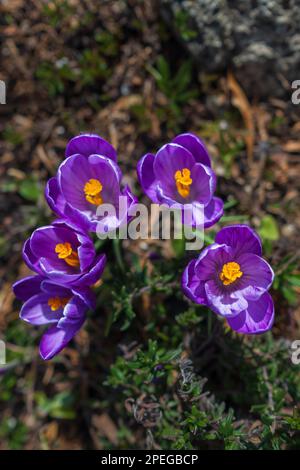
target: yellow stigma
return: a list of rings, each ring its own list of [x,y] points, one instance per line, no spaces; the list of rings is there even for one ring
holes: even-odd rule
[[[100,194],[102,191],[103,187],[100,181],[96,179],[91,179],[85,184],[84,189],[85,197],[88,202],[94,205],[99,205],[103,203],[103,200]]]
[[[192,179],[190,177],[191,172],[188,168],[184,168],[181,170],[176,171],[175,175],[174,176],[178,193],[184,198],[188,197],[190,193],[190,187],[192,183]]]
[[[68,303],[69,299],[67,298],[54,297],[48,299],[48,304],[52,311],[55,311],[59,309],[60,308],[62,308]]]
[[[77,267],[80,265],[79,260],[79,258],[77,252],[73,250],[71,245],[68,241],[64,243],[60,243],[55,245],[55,251],[60,259],[64,259],[65,262],[69,265],[73,267]]]
[[[239,264],[235,262],[229,262],[225,264],[224,263],[222,270],[222,271],[219,276],[221,281],[225,285],[229,285],[231,284],[239,278],[242,277],[243,273],[240,268]]]

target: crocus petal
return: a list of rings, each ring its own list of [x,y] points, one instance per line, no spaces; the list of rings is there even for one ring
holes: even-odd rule
[[[99,136],[95,134],[81,134],[71,139],[67,145],[66,150],[66,157],[76,154],[80,154],[87,157],[90,155],[95,154],[102,155],[116,161],[117,157],[116,152],[112,145],[105,140]]]
[[[191,170],[195,163],[195,159],[191,153],[183,147],[176,144],[165,144],[157,153],[154,162],[153,168],[156,179],[159,180],[161,186],[166,195],[172,198],[176,196],[178,201],[182,199],[178,192],[176,187],[175,176],[176,171],[186,168]]]
[[[79,226],[68,219],[67,219],[59,218],[61,219],[56,219],[50,224],[53,226],[62,227],[67,229],[71,229],[76,232],[77,240],[79,235],[89,238],[89,237],[86,232],[86,230],[83,230],[82,227]]]
[[[41,283],[43,279],[43,277],[38,275],[33,275],[35,276],[30,276],[22,279],[18,281],[13,284],[13,290],[16,297],[21,300],[24,301],[28,300],[31,297],[41,292]]]
[[[104,185],[103,192],[100,194],[103,194],[105,200],[105,189],[108,185],[104,183],[110,182],[110,186],[120,183],[122,176],[121,170],[117,164],[113,161],[105,157],[97,155],[91,155],[88,159],[89,163],[92,167],[92,171],[96,178],[103,179]],[[111,192],[111,187],[110,190]]]
[[[199,303],[195,291],[198,282],[204,286],[205,296],[201,290],[202,297],[207,299],[207,305],[216,313],[227,318],[230,326],[238,332],[250,334],[261,333],[271,328],[274,316],[274,309],[272,300],[267,291],[273,282],[274,274],[268,263],[258,255],[247,251],[251,250],[261,253],[261,247],[258,239],[247,226],[237,226],[237,233],[234,233],[235,227],[229,227],[221,231],[221,235],[216,235],[216,242],[202,250],[199,257],[188,265],[183,276],[182,285],[184,293],[191,299]],[[231,266],[224,267],[228,263],[235,263],[239,265],[239,276],[235,276],[233,271],[230,275]],[[243,252],[241,241],[245,242],[247,253]],[[229,282],[225,282],[223,276],[227,276]]]
[[[48,181],[45,188],[45,197],[48,204],[52,210],[54,212],[59,215],[59,216],[64,217],[66,203],[65,199],[62,194],[56,177],[51,177]]]
[[[261,256],[262,254],[262,247],[261,242],[258,236],[249,226],[245,225],[236,225],[232,226],[225,227],[218,232],[215,239],[217,243],[222,244],[230,245],[233,249],[234,256],[238,256],[244,253],[252,253]]]
[[[224,264],[232,260],[232,251],[230,247],[223,245],[213,244],[204,249],[196,261],[195,267],[195,271],[197,275],[200,280],[205,281],[213,279],[218,279],[219,274],[221,271]]]
[[[148,153],[138,162],[137,167],[137,171],[139,182],[142,188],[145,193],[153,202],[157,203],[159,202],[156,195],[156,186],[157,182],[154,173],[153,166],[155,158],[153,154]]]
[[[169,196],[165,193],[164,188],[159,183],[156,187],[156,197],[159,204],[164,204],[170,207],[179,209],[183,209],[184,205],[180,202],[177,202],[176,198],[177,196],[174,192],[174,196]]]
[[[90,272],[94,272],[95,264],[95,252],[93,243],[89,236],[85,234],[80,230],[75,230],[74,227],[65,221],[55,221],[53,225],[39,228],[32,235],[30,241],[30,245],[34,254],[38,260],[38,265],[42,273],[46,276],[53,282],[68,286],[73,285],[84,275]],[[63,259],[59,258],[56,252],[56,244],[66,243],[70,243],[72,250],[78,253],[79,262],[79,266],[71,266]]]
[[[45,258],[41,258],[40,263],[41,268],[45,276],[46,276],[54,283],[58,283],[67,286],[77,282],[81,275],[79,271],[75,274],[71,274],[71,267],[67,267],[64,272],[63,267],[54,268],[52,262]]]
[[[95,262],[95,263],[90,269],[88,273],[82,275],[79,279],[75,281],[72,285],[77,287],[84,286],[90,286],[96,283],[100,278],[102,274],[105,267],[106,261],[106,254],[101,254],[103,255],[99,255]]]
[[[39,274],[43,274],[43,272],[41,269],[39,265],[39,258],[33,253],[31,248],[30,239],[27,239],[23,245],[22,254],[24,261],[31,270]]]
[[[182,224],[194,228],[192,229],[203,230],[204,226],[204,205],[198,202],[194,202],[191,204],[185,204],[182,208]]]
[[[237,282],[237,289],[249,300],[255,300],[257,299],[270,288],[274,278],[274,272],[268,263],[263,259],[255,254],[247,253],[242,253],[236,260],[240,267],[243,274],[241,278]]]
[[[60,328],[56,326],[50,327],[44,334],[41,340],[40,347],[40,355],[44,360],[48,360],[52,358],[60,352],[69,342],[76,334],[82,326],[85,320],[85,315],[76,322],[68,324],[64,327]]]
[[[81,155],[72,155],[62,162],[58,170],[58,180],[63,196],[71,206],[83,211],[90,211],[95,208],[92,207],[85,198],[84,187],[88,180],[94,178],[88,158]]]
[[[220,285],[219,283],[214,280],[210,280],[205,283],[205,290],[206,294],[209,304],[210,308],[215,311],[218,315],[229,317],[234,316],[243,311],[248,307],[248,303],[246,299],[238,292],[225,291]]]
[[[91,265],[95,257],[96,252],[95,251],[94,245],[91,239],[85,235],[78,234],[78,240],[80,244],[78,248],[78,255],[80,263],[81,270],[84,271],[88,269]]]
[[[96,179],[100,181],[103,187],[101,194],[104,203],[110,203],[114,204],[118,198],[120,190],[119,188],[120,184],[121,174],[117,165],[111,159],[97,155],[92,155],[87,158],[80,155],[73,155],[65,160],[60,166],[58,170],[58,178],[62,193],[67,202],[70,206],[91,216],[95,215],[98,206],[89,203],[86,199],[84,189],[86,183],[91,179]]]
[[[56,297],[67,298],[71,298],[73,295],[72,291],[68,288],[62,285],[57,284],[53,282],[47,278],[44,278],[41,284],[41,289],[43,292],[48,294],[48,297]]]
[[[208,228],[212,226],[219,221],[219,220],[223,215],[224,211],[223,209],[224,205],[223,201],[219,198],[217,197],[213,197],[211,201],[204,209],[204,228]]]
[[[206,148],[204,144],[200,138],[195,135],[191,133],[185,133],[179,135],[174,138],[172,142],[180,145],[190,151],[190,153],[194,156],[195,160],[206,165],[210,167],[211,163],[210,157]]]
[[[193,167],[191,173],[191,178],[193,182],[191,185],[191,189],[189,199],[190,200],[196,201],[206,206],[211,201],[216,185],[216,177],[212,169],[197,162]]]
[[[182,287],[185,294],[189,299],[199,304],[207,305],[207,299],[203,282],[199,280],[195,272],[195,266],[196,260],[192,260],[188,265],[184,271],[182,278]]]
[[[134,206],[137,204],[138,200],[131,190],[127,184],[119,194],[119,197],[115,204],[106,207],[106,203],[100,206],[97,212],[97,220],[95,220],[95,224],[93,227],[93,231],[95,231],[99,234],[107,234],[110,232],[122,227],[127,224],[132,217],[136,215],[135,213]]]
[[[56,311],[52,311],[49,305],[48,306],[49,295],[42,293],[43,294],[38,294],[32,297],[24,303],[20,312],[20,318],[25,321],[34,325],[41,325],[51,323],[56,323],[62,314],[62,308],[57,309]]]
[[[89,309],[95,309],[96,307],[96,296],[94,292],[89,288],[84,286],[80,288],[72,288],[72,290],[73,294],[79,297]]]
[[[120,206],[119,207],[120,212],[119,215],[119,225],[120,227],[127,223],[133,217],[133,213],[135,216],[134,207],[138,202],[138,199],[133,193],[128,185],[126,185],[123,189],[121,193],[122,197],[125,197],[127,201],[127,210],[122,213]]]
[[[164,206],[172,211],[177,216],[181,218],[181,224],[195,228],[196,226],[199,230],[203,225],[203,221],[204,205],[197,202],[183,204],[170,197],[166,195],[160,185],[157,185],[156,191],[157,199],[160,205],[160,210]]]
[[[94,220],[90,219],[90,217],[91,213],[81,211],[73,207],[68,204],[66,204],[64,217],[68,220],[68,223],[70,223],[75,227],[79,227],[82,231],[87,232],[92,231],[90,232],[95,232],[96,230],[97,220]]]
[[[62,259],[60,259],[55,251],[56,245],[62,243],[69,242],[74,250],[78,249],[79,242],[75,231],[70,228],[51,226],[39,227],[34,231],[30,239],[30,246],[33,253],[39,260],[39,265],[42,271],[46,274],[50,274],[51,271],[56,271],[65,273],[74,274],[79,270],[70,266]]]
[[[87,310],[87,306],[80,296],[75,295],[71,299],[67,304],[64,309],[63,314],[56,325],[60,328],[64,328],[72,324],[77,323],[80,319],[85,317],[85,314]]]
[[[260,334],[265,332],[271,329],[273,325],[274,319],[274,306],[273,301],[269,293],[264,293],[258,300],[254,301],[249,301],[247,310],[242,312],[236,316],[228,319],[228,323],[231,328],[239,333],[248,334]]]
[[[122,191],[122,196],[124,196],[128,198],[128,207],[130,207],[135,204],[138,203],[138,199],[132,191],[128,185],[125,185],[125,186]]]

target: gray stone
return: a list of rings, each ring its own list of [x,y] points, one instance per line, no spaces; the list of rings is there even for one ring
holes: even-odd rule
[[[291,92],[291,84],[293,80],[300,79],[300,0],[160,0],[162,14],[175,33],[186,46],[197,63],[199,70],[206,74],[224,72],[229,66],[233,69],[238,79],[248,94],[252,96],[283,96]]]

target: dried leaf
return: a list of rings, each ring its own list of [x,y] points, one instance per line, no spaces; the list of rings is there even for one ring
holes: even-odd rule
[[[287,152],[292,153],[296,153],[300,152],[300,140],[296,141],[293,141],[291,140],[287,142],[281,147]]]
[[[250,104],[247,97],[237,81],[231,71],[229,71],[227,79],[228,81],[228,86],[231,91],[233,95],[232,103],[240,112],[243,118],[245,126],[248,132],[245,137],[245,141],[247,148],[247,155],[249,163],[253,160],[253,154],[255,134],[255,128],[254,123],[253,112]]]
[[[104,413],[103,414],[99,416],[95,415],[92,417],[92,421],[93,425],[101,435],[105,436],[109,441],[115,445],[117,445],[118,441],[117,432],[117,428],[115,424],[109,416],[108,414]]]

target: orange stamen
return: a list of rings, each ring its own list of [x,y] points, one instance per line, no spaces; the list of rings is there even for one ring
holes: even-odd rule
[[[55,250],[55,251],[60,259],[64,259],[65,262],[69,265],[73,267],[78,267],[80,264],[78,255],[77,251],[73,250],[71,245],[68,241],[64,243],[60,243],[56,245]]]
[[[184,198],[188,197],[190,193],[190,187],[192,183],[192,180],[190,176],[191,172],[188,168],[184,168],[181,170],[176,171],[175,175],[174,176],[178,193]]]
[[[68,303],[69,299],[70,298],[66,298],[54,297],[48,299],[48,304],[52,311],[55,311],[59,309],[60,308],[62,308]]]
[[[243,273],[240,268],[239,264],[235,262],[229,262],[225,264],[224,264],[221,272],[219,276],[220,280],[222,281],[223,285],[229,285],[236,281],[238,278],[242,277]]]
[[[99,205],[103,203],[103,200],[100,194],[102,192],[103,188],[103,187],[100,181],[96,179],[91,179],[85,184],[84,189],[85,197],[88,202],[94,205]]]

